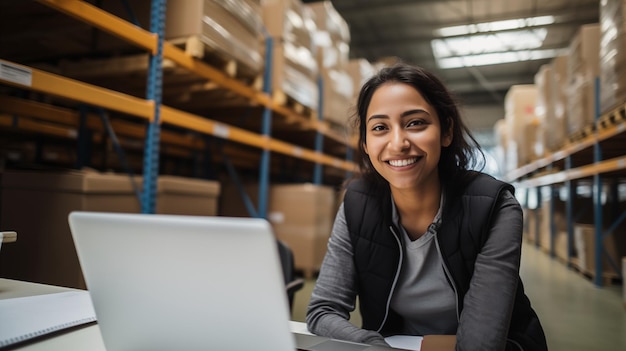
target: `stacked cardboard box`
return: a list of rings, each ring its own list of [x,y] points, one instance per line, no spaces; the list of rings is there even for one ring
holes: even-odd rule
[[[600,28],[601,33],[600,60],[600,108],[602,113],[606,112],[613,108],[617,105],[622,104],[626,101],[626,0],[605,0],[600,2]]]
[[[263,24],[260,6],[256,0],[187,0],[169,2],[166,7],[165,26],[165,39],[176,42],[187,41],[187,51],[201,58],[204,54],[204,47],[219,53],[228,59],[232,59],[244,66],[246,70],[252,73],[261,73],[265,67],[263,37]],[[141,0],[130,3],[133,13],[143,27],[149,28],[151,0]],[[103,9],[130,21],[129,15],[122,3],[118,1],[106,1],[102,3]]]
[[[276,237],[285,242],[293,250],[296,269],[300,270],[309,278],[319,271],[323,259],[337,209],[338,194],[332,187],[304,183],[302,184],[272,184],[268,192],[268,219],[272,225]],[[223,195],[219,206],[221,216],[250,217],[244,202],[235,185],[231,182],[223,182]],[[258,202],[258,183],[247,183],[242,187],[256,209]]]
[[[537,89],[537,93],[535,111],[535,115],[537,119],[538,126],[534,144],[530,145],[530,152],[529,159],[532,160],[544,157],[546,152],[546,145],[547,141],[551,136],[546,123],[547,119],[553,119],[552,115],[554,110],[553,107],[552,91],[550,88],[552,84],[551,80],[553,71],[552,64],[548,63],[541,66],[539,70],[534,77],[534,83]]]
[[[0,275],[4,277],[77,288],[86,288],[70,232],[67,218],[71,211],[95,211],[137,213],[141,212],[141,205],[128,175],[85,171],[51,172],[17,171],[6,171],[1,176],[1,195],[0,228],[18,231],[20,238],[16,243],[4,249],[0,258]],[[213,215],[217,213],[217,200],[220,185],[213,181],[195,180],[176,177],[165,176],[158,180],[157,213],[168,214]],[[134,184],[140,189],[142,185],[139,176]]]
[[[567,117],[568,135],[571,136],[582,131],[587,127],[594,123],[596,115],[595,102],[596,80],[599,75],[599,68],[600,30],[598,24],[582,25],[569,45],[569,59],[567,60],[568,108]]]
[[[508,143],[508,138],[506,120],[503,118],[497,120],[494,124],[493,131],[494,135],[495,145],[492,151],[492,154],[496,162],[495,162],[498,167],[498,173],[504,175],[507,171],[506,167],[507,163],[506,158],[507,151],[506,150]]]
[[[595,225],[591,224],[582,224],[576,223],[574,226],[574,242],[577,254],[577,262],[579,267],[583,272],[591,274],[595,273],[596,241]],[[609,234],[602,239],[603,247],[602,251],[604,256],[604,252],[615,263],[619,262],[618,249],[616,245],[614,234]],[[607,257],[603,257],[602,260],[602,271],[616,276],[615,272],[611,265]]]
[[[328,240],[333,225],[336,194],[333,188],[326,186],[321,186],[310,184],[288,184],[284,185],[273,185],[271,191],[268,216],[277,237],[286,243],[293,250],[296,269],[302,270],[306,277],[311,277],[318,272],[325,254]]]
[[[273,39],[272,66],[272,92],[277,96],[286,96],[295,100],[299,103],[314,110],[318,109],[318,86],[317,81],[318,65],[314,55],[315,49],[313,38],[316,28],[314,13],[299,0],[261,0],[263,22],[269,34]]]
[[[533,84],[525,84],[523,85],[514,85],[508,91],[505,97],[505,108],[506,134],[508,137],[506,148],[506,172],[511,171],[529,162],[531,158],[531,149],[536,137],[536,130],[538,125],[535,113],[535,108],[537,96],[537,87]]]
[[[313,3],[307,5],[315,15],[317,29],[314,35],[315,46],[316,44],[318,66],[320,67],[323,88],[321,117],[343,128],[347,125],[352,98],[354,94],[352,77],[347,70],[349,55],[350,34],[347,23],[336,10],[330,1],[322,1]]]
[[[352,78],[353,84],[353,90],[354,94],[353,99],[355,105],[356,101],[361,88],[368,79],[375,75],[376,71],[374,66],[371,62],[366,59],[362,58],[357,58],[349,60],[347,70]]]
[[[156,214],[163,214],[190,215],[209,216],[215,216],[218,212],[218,200],[220,193],[220,183],[216,181],[164,175],[158,177],[157,186],[157,191]]]
[[[2,206],[0,220],[0,227],[17,231],[21,238],[13,245],[4,249],[0,258],[0,272],[3,277],[56,285],[79,288],[86,288],[69,228],[67,217],[70,212],[76,210],[122,212],[140,212],[140,203],[127,176],[82,172],[53,173],[33,172],[5,172],[2,176]]]
[[[567,56],[557,56],[551,62],[552,69],[550,74],[548,86],[550,99],[548,101],[548,108],[545,119],[545,131],[546,135],[544,139],[546,151],[556,151],[560,149],[566,141],[567,131],[567,109],[566,88]]]

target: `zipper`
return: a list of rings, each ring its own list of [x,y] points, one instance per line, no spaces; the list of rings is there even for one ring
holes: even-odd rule
[[[444,272],[453,289],[455,296],[455,304],[456,308],[457,322],[460,322],[459,299],[458,291],[454,281],[444,260],[441,251],[438,240],[438,233],[436,233],[435,236],[435,241],[437,250],[439,254],[440,259],[441,259]]]
[[[392,295],[398,280],[403,260],[403,252],[401,243],[399,238],[392,225],[389,228],[398,245],[400,255],[398,265],[395,276],[393,281],[392,286],[387,299],[385,311],[385,315],[377,331],[380,333],[388,317]]]

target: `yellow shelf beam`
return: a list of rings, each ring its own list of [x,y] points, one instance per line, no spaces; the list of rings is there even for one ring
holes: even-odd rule
[[[353,147],[356,145],[352,139],[347,139],[341,135],[329,129],[323,121],[312,120],[296,113],[287,107],[274,103],[270,96],[228,76],[223,72],[203,62],[196,59],[171,43],[164,41],[163,46],[163,57],[169,59],[184,68],[214,82],[222,87],[272,110],[288,119],[296,119],[309,130],[315,130],[336,141]],[[47,5],[60,11],[148,50],[149,52],[156,53],[157,39],[155,34],[138,27],[120,18],[83,1],[69,0],[37,0],[41,3]]]
[[[532,172],[547,166],[553,163],[564,159],[583,150],[591,147],[595,144],[602,141],[607,140],[617,135],[626,131],[626,121],[621,121],[623,122],[614,125],[602,127],[598,124],[597,125],[596,132],[575,143],[568,143],[561,149],[540,159],[534,161],[510,172],[505,176],[509,181],[513,181],[522,177]],[[618,113],[617,111],[610,111],[606,115]]]
[[[25,88],[72,100],[89,104],[147,119],[151,119],[154,111],[153,102],[77,81],[6,61],[0,60],[4,67],[17,67],[22,75],[28,75],[29,80],[23,76],[11,80],[0,74],[0,82]],[[203,117],[164,106],[161,106],[162,122],[226,139],[259,148],[269,150],[338,168],[350,171],[355,171],[355,165],[350,162],[309,150],[242,129],[208,119]]]
[[[0,82],[49,94],[113,110],[131,115],[145,118],[149,120],[153,120],[154,110],[154,102],[147,100],[134,97],[118,92],[84,83],[40,70],[17,64],[0,59],[0,64],[4,67],[9,67],[13,69],[18,70],[20,75],[19,79],[11,79],[4,75],[0,75]]]
[[[598,162],[596,163],[559,172],[536,177],[516,183],[515,186],[523,188],[534,187],[563,183],[569,180],[574,180],[593,176],[599,174],[618,171],[626,169],[626,156],[625,156],[615,158]]]
[[[39,2],[77,19],[92,25],[102,30],[106,31],[130,42],[156,55],[157,49],[158,36],[155,34],[140,28],[126,21],[84,1],[70,0],[38,0]]]

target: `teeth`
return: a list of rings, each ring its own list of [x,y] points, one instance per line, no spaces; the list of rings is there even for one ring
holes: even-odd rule
[[[409,158],[411,159],[395,160],[389,160],[389,164],[396,167],[400,167],[407,166],[416,162],[417,160],[417,158]]]

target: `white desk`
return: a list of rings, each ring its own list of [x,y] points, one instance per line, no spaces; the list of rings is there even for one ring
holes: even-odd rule
[[[39,337],[32,342],[25,342],[16,346],[10,346],[7,350],[34,351],[46,351],[55,350],[74,351],[72,350],[106,351],[103,342],[98,324],[90,324],[82,327],[76,327],[68,330],[55,333],[50,336]],[[78,290],[69,288],[13,280],[9,279],[0,278],[0,300],[12,298],[32,296],[71,291]],[[449,351],[454,349],[455,340],[454,336],[444,336],[434,335],[424,337],[424,341],[422,344],[422,351]],[[304,323],[291,321],[290,328],[293,333],[305,334],[309,334]],[[0,326],[4,323],[10,323],[10,321],[3,320],[0,315]]]
[[[38,338],[32,342],[27,342],[23,343],[18,346],[10,346],[8,350],[33,351],[43,351],[58,350],[71,351],[75,350],[106,351],[98,324],[91,324],[81,327],[77,327],[48,336]],[[40,295],[78,290],[69,288],[55,286],[0,278],[0,300],[5,299]],[[290,326],[293,333],[309,334],[304,323],[291,321]],[[3,321],[0,315],[0,324],[11,321]]]

